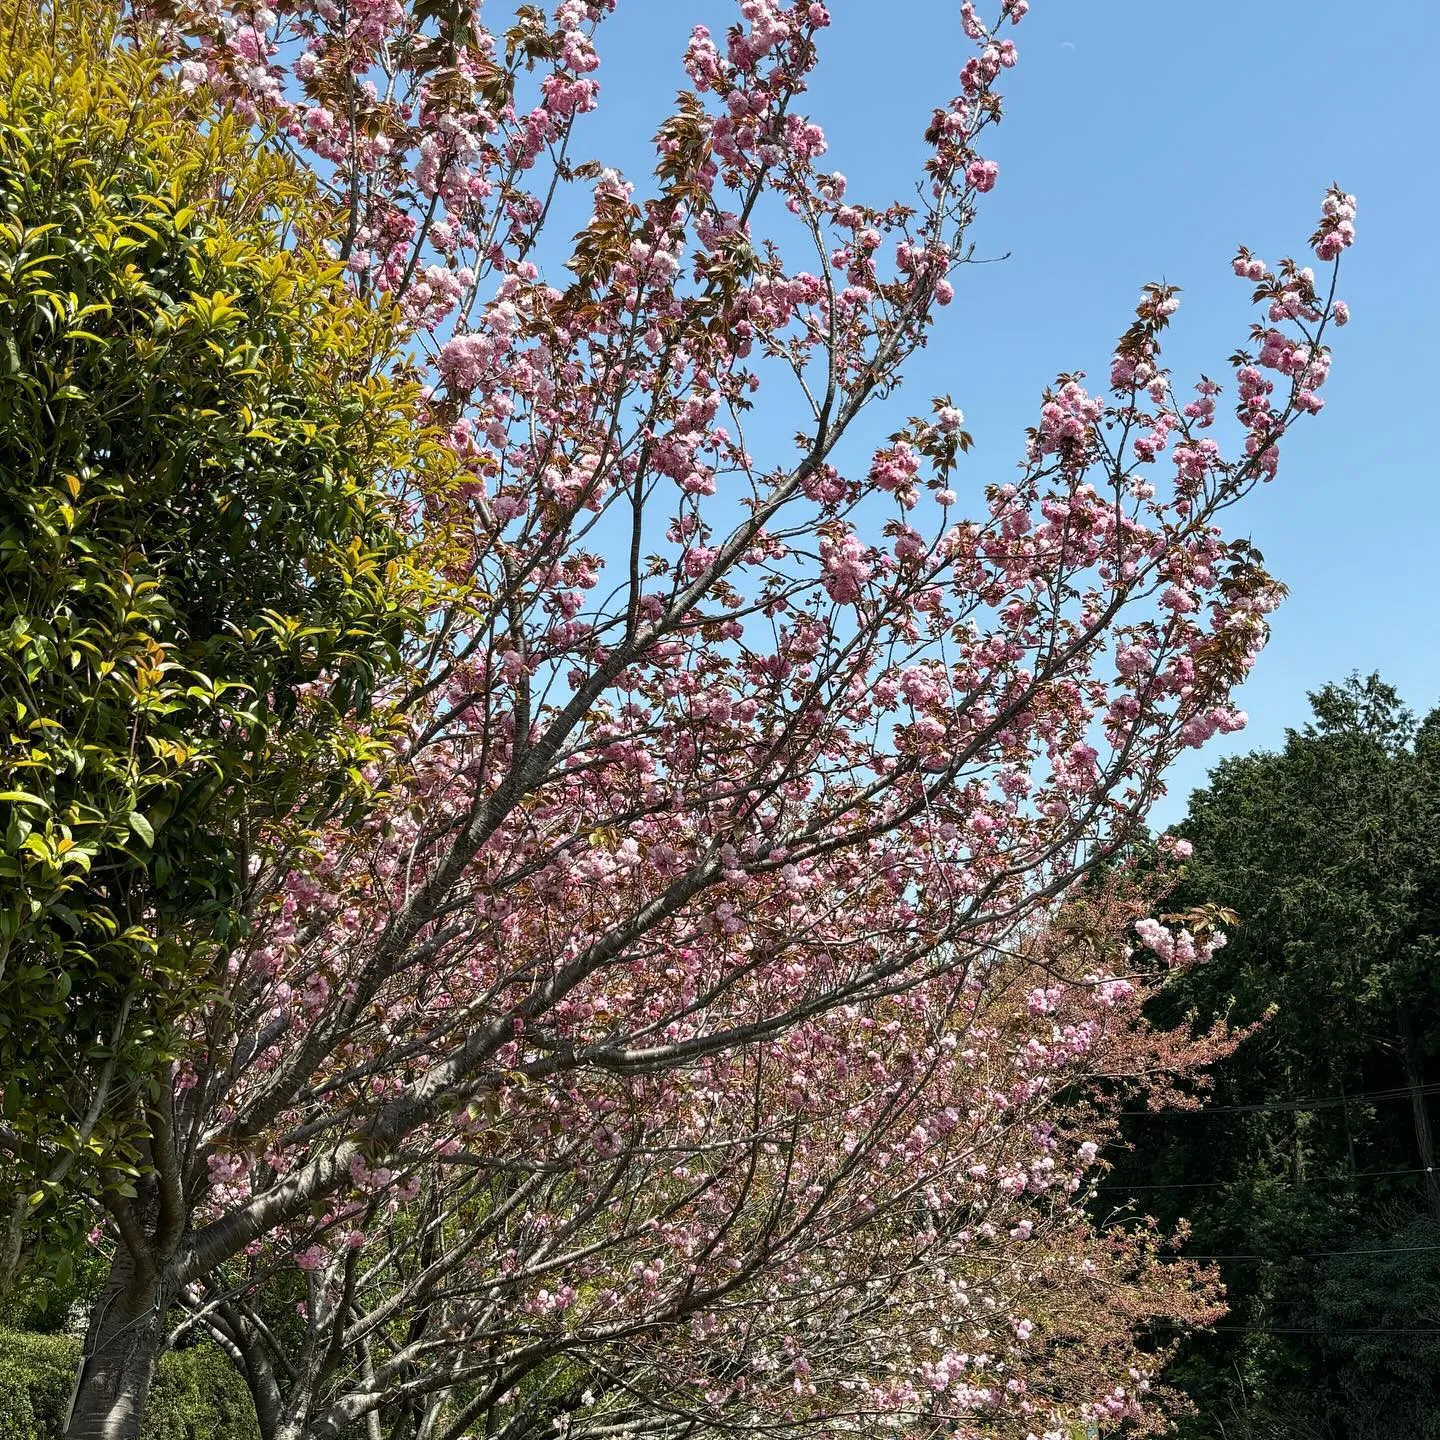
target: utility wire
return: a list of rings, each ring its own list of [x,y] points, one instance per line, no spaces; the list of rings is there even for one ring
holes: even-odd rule
[[[1288,1254],[1273,1253],[1199,1254],[1181,1254],[1173,1258],[1207,1262],[1276,1261],[1303,1259],[1334,1258],[1352,1256],[1397,1255],[1419,1253],[1431,1253],[1440,1251],[1440,1245],[1422,1245],[1422,1246],[1366,1248],[1317,1252],[1295,1252]]]
[[[1387,1336],[1440,1336],[1440,1327],[1398,1327],[1392,1328],[1340,1327],[1253,1327],[1220,1325],[1196,1332],[1200,1334],[1215,1332],[1245,1334],[1319,1336],[1338,1335]]]
[[[1193,1110],[1173,1109],[1151,1110],[1124,1110],[1117,1112],[1121,1116],[1135,1118],[1170,1118],[1183,1115],[1206,1115],[1228,1113],[1256,1113],[1306,1111],[1347,1106],[1351,1103],[1366,1100],[1396,1100],[1408,1098],[1415,1094],[1440,1094],[1440,1083],[1429,1083],[1414,1087],[1403,1087],[1337,1096],[1228,1105],[1205,1105]]]
[[[1346,1107],[1353,1102],[1408,1099],[1416,1094],[1440,1094],[1440,1084],[1432,1083],[1335,1096],[1202,1107],[1196,1110],[1126,1110],[1118,1113],[1126,1118],[1171,1117],[1190,1114],[1282,1113]],[[1333,1327],[1217,1325],[1198,1333],[1286,1336],[1377,1336],[1440,1337],[1440,1327]],[[1363,1248],[1337,1251],[1297,1252],[1289,1255],[1254,1253],[1183,1255],[1174,1257],[1206,1263],[1283,1262],[1290,1260],[1414,1254],[1440,1252],[1440,1245]],[[1236,1181],[1107,1183],[1096,1186],[1096,1190],[1226,1188]],[[1434,1167],[1418,1167],[1324,1177],[1327,1183],[1428,1174]]]
[[[1241,1183],[1237,1180],[1202,1182],[1116,1182],[1099,1184],[1095,1188],[1099,1190],[1231,1188]],[[1352,1180],[1430,1174],[1434,1167],[1415,1167],[1417,1168],[1369,1172],[1357,1172],[1326,1177],[1316,1177],[1296,1183],[1300,1184],[1331,1183],[1347,1183]]]

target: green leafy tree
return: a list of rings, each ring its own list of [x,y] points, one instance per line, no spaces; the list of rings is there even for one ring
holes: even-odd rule
[[[1187,1216],[1194,1227],[1190,1253],[1220,1256],[1232,1308],[1222,1332],[1186,1343],[1173,1373],[1198,1403],[1186,1436],[1342,1437],[1347,1440],[1440,1433],[1440,1337],[1423,1333],[1440,1327],[1440,1200],[1431,1117],[1440,1069],[1440,973],[1435,966],[1440,898],[1440,712],[1418,726],[1392,689],[1374,677],[1326,687],[1311,697],[1315,719],[1278,751],[1222,761],[1177,832],[1195,847],[1175,903],[1218,902],[1241,917],[1229,946],[1164,996],[1164,1018],[1264,1022],[1217,1071],[1213,1102],[1199,1113],[1133,1118],[1113,1184],[1166,1224]]]
[[[102,12],[86,5],[11,7],[0,35],[0,1086],[0,1178],[7,1195],[0,1286],[41,1234],[62,1271],[86,1216],[74,1199],[98,1184],[139,1195],[148,1135],[169,1122],[154,1081],[173,1061],[171,1021],[202,1004],[246,922],[247,886],[259,849],[360,796],[362,766],[384,738],[355,720],[394,665],[410,622],[403,501],[406,475],[436,453],[415,427],[416,390],[396,364],[393,316],[355,297],[324,249],[329,214],[315,186],[237,121],[217,116],[166,78],[160,59],[125,41]]]

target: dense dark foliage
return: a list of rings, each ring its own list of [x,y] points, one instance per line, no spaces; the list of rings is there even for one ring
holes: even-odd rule
[[[1392,689],[1375,678],[1327,687],[1311,697],[1315,718],[1276,752],[1222,761],[1177,831],[1195,846],[1177,903],[1219,902],[1242,917],[1228,948],[1164,996],[1167,1022],[1192,1009],[1200,1020],[1227,1013],[1241,1023],[1270,1017],[1218,1070],[1212,1105],[1197,1113],[1133,1117],[1108,1200],[1128,1197],[1167,1224],[1188,1216],[1195,1228],[1187,1253],[1219,1256],[1232,1310],[1217,1333],[1187,1342],[1174,1374],[1198,1403],[1185,1437],[1321,1437],[1357,1440],[1440,1435],[1440,1188],[1432,1129],[1440,1070],[1440,711],[1418,726]]]

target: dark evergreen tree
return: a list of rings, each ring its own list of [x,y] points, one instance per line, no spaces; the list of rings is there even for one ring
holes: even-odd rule
[[[1182,1429],[1187,1440],[1311,1436],[1348,1440],[1440,1436],[1440,1187],[1433,1127],[1440,1090],[1440,711],[1418,726],[1393,689],[1373,676],[1326,687],[1310,697],[1315,718],[1277,753],[1258,752],[1219,764],[1176,832],[1194,846],[1174,908],[1215,901],[1241,916],[1229,947],[1164,995],[1158,1019],[1265,1021],[1216,1072],[1213,1100],[1202,1112],[1132,1117],[1105,1202],[1128,1200],[1168,1225],[1186,1216],[1194,1227],[1187,1254],[1218,1256],[1232,1309],[1219,1331],[1185,1343],[1172,1375],[1195,1399],[1198,1412]]]

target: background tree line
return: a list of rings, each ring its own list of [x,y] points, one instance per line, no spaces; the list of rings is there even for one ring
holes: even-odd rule
[[[1227,947],[1151,1003],[1157,1020],[1229,1018],[1259,1028],[1213,1071],[1214,1087],[1197,1112],[1129,1115],[1102,1202],[1130,1200],[1168,1226],[1185,1217],[1193,1228],[1185,1253],[1217,1257],[1231,1310],[1215,1331],[1187,1339],[1170,1373],[1198,1406],[1180,1430],[1190,1440],[1241,1436],[1362,1440],[1440,1435],[1440,1186],[1433,1123],[1440,1079],[1440,710],[1418,723],[1392,688],[1373,676],[1327,686],[1312,696],[1313,719],[1274,753],[1261,751],[1220,762],[1175,831],[1195,847],[1174,903],[1219,902],[1240,916]]]

